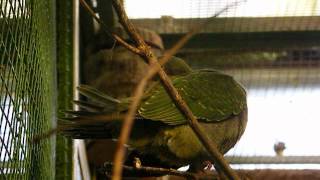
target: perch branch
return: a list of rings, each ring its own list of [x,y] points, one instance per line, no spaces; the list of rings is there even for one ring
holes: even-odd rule
[[[177,107],[188,120],[191,127],[198,137],[202,143],[206,148],[211,155],[216,164],[222,169],[229,179],[239,179],[238,175],[231,169],[229,165],[224,159],[222,155],[219,151],[215,143],[210,140],[202,130],[200,125],[195,117],[187,105],[174,87],[170,79],[163,70],[152,52],[151,52],[150,48],[143,40],[136,31],[134,27],[128,18],[123,7],[117,0],[113,0],[112,2],[115,9],[119,17],[120,22],[131,37],[135,41],[137,46],[144,54],[144,56],[148,61],[151,66],[148,71],[148,76],[152,77],[153,72],[158,70],[158,74],[160,78],[163,85],[171,97],[174,101]],[[144,78],[139,84],[134,93],[134,99],[132,103],[129,108],[128,114],[125,118],[118,141],[117,149],[114,160],[115,166],[114,166],[112,179],[117,180],[121,179],[122,169],[121,165],[124,159],[124,145],[128,140],[129,135],[133,124],[135,114],[138,106],[139,106],[143,92],[150,78]],[[179,41],[175,47],[177,49],[173,49],[161,60],[165,62],[167,57],[168,59],[180,49],[198,30],[194,30],[189,33],[183,38],[181,42]],[[228,6],[222,10],[224,11],[220,11],[220,14],[230,7]]]
[[[154,167],[143,166],[138,168],[136,167],[124,165],[122,167],[125,173],[137,175],[137,174],[154,176],[158,176],[171,175],[175,176],[184,177],[188,179],[201,180],[213,180],[217,179],[217,176],[214,174],[196,174],[188,172],[171,169],[162,168]],[[112,163],[106,162],[101,170],[102,170],[102,172],[108,176],[109,176],[114,165]]]

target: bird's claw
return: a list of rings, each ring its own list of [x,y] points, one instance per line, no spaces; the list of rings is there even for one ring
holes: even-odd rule
[[[137,157],[134,157],[133,164],[134,167],[137,168],[141,168],[142,166],[141,160]]]
[[[213,166],[213,165],[210,161],[206,160],[208,161],[205,161],[201,164],[203,164],[203,169],[204,171],[209,170],[211,170]]]

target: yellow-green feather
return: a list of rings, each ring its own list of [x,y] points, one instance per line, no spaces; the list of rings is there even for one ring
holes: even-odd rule
[[[246,93],[242,86],[238,83],[230,76],[216,71],[208,70],[201,71],[196,71],[184,76],[172,78],[174,85],[188,105],[196,117],[204,121],[210,122],[221,121],[233,115],[237,115],[242,112],[246,105]],[[139,115],[147,119],[163,122],[170,125],[178,125],[186,123],[186,119],[177,108],[163,87],[159,84],[151,90],[149,96],[141,105],[138,111]]]

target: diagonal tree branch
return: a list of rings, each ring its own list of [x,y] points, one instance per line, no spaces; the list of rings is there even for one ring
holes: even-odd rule
[[[174,87],[170,79],[161,67],[159,63],[147,44],[143,40],[136,31],[133,25],[129,20],[122,5],[116,0],[112,0],[113,5],[119,17],[121,23],[127,32],[136,43],[138,49],[139,49],[144,53],[143,57],[148,61],[151,66],[148,71],[147,78],[142,79],[134,93],[134,99],[132,103],[129,108],[128,114],[125,118],[118,141],[117,149],[114,161],[115,165],[113,171],[113,180],[119,180],[123,171],[121,166],[124,159],[124,145],[128,140],[132,125],[134,120],[134,116],[138,107],[140,103],[143,92],[146,86],[148,81],[157,71],[163,85],[171,97],[174,101],[177,107],[182,113],[189,121],[189,124],[202,143],[206,148],[213,158],[216,164],[224,171],[228,178],[233,179],[239,179],[238,175],[231,169],[229,165],[224,159],[222,155],[219,151],[215,143],[210,140],[207,136],[202,130],[201,127],[196,118],[191,111],[178,92]],[[200,28],[194,30],[189,33],[170,50],[166,53],[164,58],[161,60],[164,62],[177,52],[192,36],[198,32]],[[228,6],[219,12],[221,13],[230,8],[230,6]]]
[[[141,55],[143,55],[141,51],[137,48],[129,44],[116,34],[109,31],[107,26],[95,13],[92,9],[85,1],[86,0],[80,0],[81,5],[85,8],[88,13],[101,25],[103,26],[103,30],[104,30],[106,34],[111,35],[112,38],[116,41],[117,41],[126,48],[134,53]]]
[[[131,38],[135,41],[138,49],[143,50],[144,50],[143,52],[145,56],[148,55],[152,55],[151,51],[149,47],[144,41],[142,37],[138,34],[135,28],[131,22],[129,20],[123,6],[121,2],[117,0],[112,0],[112,3],[115,10],[116,11],[119,18],[119,20],[123,27]]]

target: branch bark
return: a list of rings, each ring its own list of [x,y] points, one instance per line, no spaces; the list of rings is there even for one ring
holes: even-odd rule
[[[111,36],[114,40],[118,42],[132,52],[141,55],[143,55],[141,51],[137,48],[129,44],[116,34],[111,32],[112,31],[108,31],[108,27],[107,26],[95,13],[92,9],[86,2],[85,0],[80,0],[81,5],[86,9],[86,10],[99,24],[103,26],[103,30],[104,30],[106,34],[111,35]]]
[[[124,171],[125,174],[128,174],[132,176],[137,176],[141,175],[148,176],[158,176],[171,175],[175,176],[184,177],[188,179],[201,180],[213,180],[217,179],[217,175],[212,173],[213,174],[196,174],[188,172],[176,170],[174,169],[168,169],[164,168],[152,167],[143,166],[138,168],[136,167],[129,166],[123,165],[122,167]],[[102,169],[101,168],[102,172],[108,176],[110,176],[110,170],[113,168],[114,164],[108,162],[106,163],[105,163]]]

